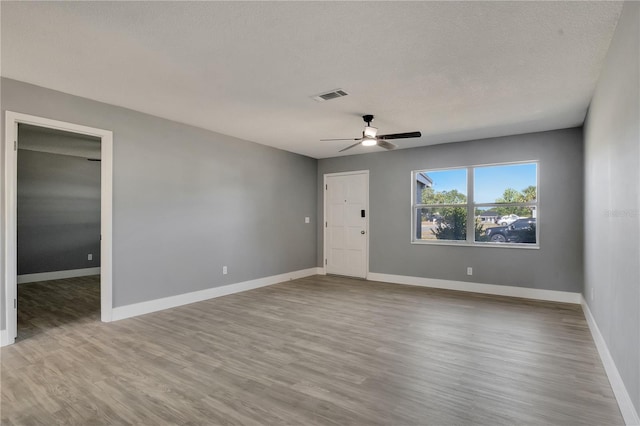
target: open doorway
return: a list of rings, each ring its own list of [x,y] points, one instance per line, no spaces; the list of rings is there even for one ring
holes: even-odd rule
[[[24,336],[38,332],[30,321],[30,315],[46,314],[45,321],[54,326],[73,320],[110,321],[112,309],[112,206],[112,132],[8,111],[5,120],[5,182],[4,263],[5,267],[3,301],[5,310],[2,345],[14,343],[18,333],[18,303],[24,302],[20,323]]]
[[[95,322],[100,320],[100,186],[101,139],[93,136],[19,123],[17,153],[17,280],[18,286],[17,341],[28,339],[38,334],[72,323]]]

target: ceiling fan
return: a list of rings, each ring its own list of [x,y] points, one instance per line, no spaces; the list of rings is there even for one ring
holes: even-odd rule
[[[361,138],[333,139],[321,139],[321,141],[332,141],[349,140],[358,141],[358,142],[339,151],[342,152],[361,144],[364,146],[372,146],[376,145],[388,150],[397,149],[397,145],[387,141],[393,139],[400,139],[421,137],[421,132],[417,131],[413,132],[389,134],[385,135],[377,135],[377,128],[370,126],[375,116],[371,115],[364,115],[362,117],[366,125],[363,131]]]

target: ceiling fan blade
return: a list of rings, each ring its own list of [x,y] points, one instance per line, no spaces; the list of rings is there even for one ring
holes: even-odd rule
[[[346,139],[322,139],[319,141],[348,141],[353,140],[353,141],[357,140],[361,140],[361,138],[348,138]]]
[[[417,131],[416,132],[398,133],[394,134],[382,135],[377,136],[378,139],[387,140],[393,139],[397,139],[412,138],[421,137],[421,132]]]
[[[361,144],[361,141],[358,142],[343,149],[338,152],[343,152],[352,148],[356,146]]]
[[[384,140],[378,140],[377,143],[377,145],[385,149],[390,150],[396,149],[398,147],[397,145],[390,142],[388,142]]]

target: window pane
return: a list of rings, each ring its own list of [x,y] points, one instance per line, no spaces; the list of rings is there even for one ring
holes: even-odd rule
[[[496,207],[481,207],[475,209],[475,241],[478,242],[484,241],[484,242],[488,241],[486,234],[487,230],[491,228],[500,226],[498,222],[500,216],[498,212]]]
[[[481,241],[493,243],[509,243],[536,244],[536,218],[522,218],[516,220],[510,224],[505,226],[495,225],[497,224],[488,225],[483,229],[480,235],[476,234],[476,241]]]
[[[416,240],[466,240],[466,219],[467,211],[466,207],[435,207],[433,208],[422,208],[416,209]]]
[[[425,171],[417,173],[416,178],[416,182],[418,190],[418,197],[416,204],[465,204],[467,201],[467,173],[466,169],[450,169],[452,170],[430,171]]]
[[[478,167],[474,169],[474,203],[512,203],[531,202],[537,200],[537,165],[534,163],[518,164],[496,166]],[[524,212],[513,211],[508,214],[524,215]]]

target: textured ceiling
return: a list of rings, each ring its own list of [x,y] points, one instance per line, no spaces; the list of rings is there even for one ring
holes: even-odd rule
[[[401,148],[577,126],[582,123],[623,3],[616,2],[7,2],[2,2],[2,76],[125,107],[317,158],[336,156],[348,142],[319,142],[320,138],[359,137],[364,124],[360,116],[365,113],[376,114],[375,124],[382,134],[420,130],[423,138],[398,141]],[[336,88],[343,88],[350,96],[320,103],[310,96]],[[377,151],[380,147],[356,147],[347,154]]]

